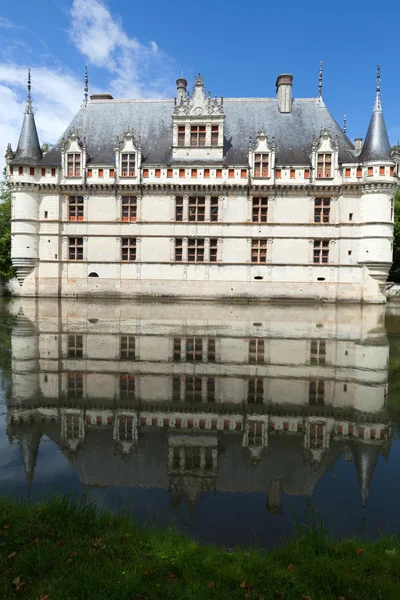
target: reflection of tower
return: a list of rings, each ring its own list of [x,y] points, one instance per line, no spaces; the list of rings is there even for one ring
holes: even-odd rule
[[[269,483],[268,491],[267,510],[272,514],[278,515],[282,513],[281,502],[282,492],[283,492],[282,488],[282,484],[281,480],[277,479],[272,479]]]
[[[34,469],[36,464],[41,437],[41,433],[36,430],[35,425],[30,425],[26,424],[24,429],[21,429],[18,433],[19,446],[23,462],[28,491],[28,497],[30,497],[30,492],[34,474]]]
[[[21,408],[23,408],[25,403],[30,400],[37,397],[39,386],[39,360],[38,333],[32,322],[24,316],[22,308],[18,312],[12,332],[11,342],[12,350],[12,380],[13,384],[12,399],[13,403],[21,403]]]
[[[377,445],[367,444],[362,444],[358,443],[353,445],[354,460],[359,483],[363,512],[365,509],[367,500],[373,475],[380,453],[381,448]]]

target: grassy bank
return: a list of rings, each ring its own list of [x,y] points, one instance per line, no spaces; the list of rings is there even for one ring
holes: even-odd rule
[[[321,528],[315,527],[299,533],[279,549],[269,552],[250,550],[225,551],[211,546],[203,546],[170,529],[162,532],[136,525],[126,517],[113,517],[99,511],[92,505],[75,505],[67,498],[55,498],[50,501],[34,505],[0,498],[0,598],[9,599],[16,597],[32,600],[92,600],[219,599],[274,599],[278,598],[302,600],[400,599],[400,537],[385,537],[375,542],[361,543],[354,540],[335,541],[328,538]]]

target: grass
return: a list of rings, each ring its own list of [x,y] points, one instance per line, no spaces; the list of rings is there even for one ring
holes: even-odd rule
[[[186,537],[171,527],[163,531],[137,525],[126,516],[116,517],[98,510],[94,504],[74,503],[70,496],[58,496],[36,504],[11,498],[0,499],[0,599],[18,598],[33,600],[154,600],[158,599],[191,600],[218,599],[263,600],[280,598],[302,600],[400,599],[400,536],[388,536],[369,542],[346,539],[334,540],[325,533],[322,526],[312,525],[306,528],[298,528],[297,534],[278,549],[270,551],[251,549],[223,550],[210,545],[202,545]]]

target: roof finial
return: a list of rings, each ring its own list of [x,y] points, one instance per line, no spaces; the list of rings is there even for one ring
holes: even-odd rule
[[[88,68],[86,65],[85,70],[85,78],[84,97],[84,102],[85,106],[87,105],[88,97]]]
[[[25,113],[28,114],[33,114],[32,108],[31,95],[31,70],[32,69],[28,68],[28,83],[27,87],[28,91],[26,106]]]
[[[378,64],[377,67],[377,81],[376,92],[379,93],[380,93],[381,73],[380,75],[380,64]]]
[[[381,77],[380,64],[378,64],[377,66],[377,70],[376,91],[376,96],[374,105],[373,112],[381,112],[382,110],[382,105],[380,92],[381,88]]]
[[[318,98],[321,98],[322,96],[323,75],[323,63],[321,60],[320,63],[319,75],[318,92]]]
[[[31,70],[32,69],[28,68],[28,100],[31,101]]]
[[[345,108],[344,115],[343,127],[343,131],[346,135],[347,131],[347,113]]]

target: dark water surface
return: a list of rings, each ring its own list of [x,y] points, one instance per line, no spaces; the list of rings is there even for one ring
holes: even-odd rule
[[[396,424],[400,413],[400,307],[365,306],[184,304],[59,300],[14,299],[0,307],[1,329],[0,492],[38,499],[50,491],[61,490],[96,498],[98,505],[116,511],[121,507],[131,511],[135,519],[163,526],[174,518],[178,526],[203,540],[225,545],[246,544],[276,545],[293,532],[295,520],[303,522],[307,514],[317,514],[334,534],[376,536],[377,532],[400,529],[400,447]]]

